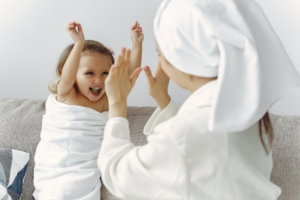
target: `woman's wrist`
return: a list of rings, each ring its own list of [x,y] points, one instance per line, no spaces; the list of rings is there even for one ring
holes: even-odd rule
[[[127,116],[127,101],[125,100],[119,100],[115,101],[109,101],[109,119],[113,118],[114,117],[121,117],[126,118]]]
[[[167,107],[171,99],[169,95],[168,94],[163,96],[162,97],[161,95],[159,99],[155,99],[155,100],[157,103],[160,109],[161,110],[162,110],[166,107]]]

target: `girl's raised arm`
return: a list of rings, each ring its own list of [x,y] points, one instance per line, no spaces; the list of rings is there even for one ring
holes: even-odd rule
[[[139,67],[141,67],[142,55],[142,43],[144,39],[144,35],[142,29],[142,28],[138,22],[134,22],[136,23],[131,27],[131,33],[132,47],[132,51],[130,60],[129,75],[129,76]]]
[[[75,22],[72,22],[68,24],[67,28],[66,28],[69,34],[74,41],[74,46],[71,52],[66,61],[62,70],[62,73],[60,82],[59,82],[57,90],[58,96],[57,98],[63,100],[71,91],[75,82],[76,78],[77,71],[78,69],[81,56],[82,49],[84,45],[84,36],[82,28],[80,24]]]

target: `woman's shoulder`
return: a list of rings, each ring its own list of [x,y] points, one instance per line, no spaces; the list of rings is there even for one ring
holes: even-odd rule
[[[196,135],[201,136],[199,135],[204,135],[209,133],[208,126],[210,107],[201,107],[203,108],[198,108],[188,109],[183,112],[177,113],[175,116],[164,122],[155,127],[154,132],[155,133],[162,133],[168,137],[167,134],[171,137],[175,137],[177,141],[184,141],[186,137],[193,137]]]
[[[174,118],[173,121],[174,125],[179,124],[185,124],[190,126],[203,127],[208,127],[208,124],[211,110],[211,106],[209,105],[207,106],[199,107],[195,107],[183,110],[180,110]]]

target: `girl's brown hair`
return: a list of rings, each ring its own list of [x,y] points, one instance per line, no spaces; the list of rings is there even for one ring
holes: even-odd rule
[[[272,146],[274,138],[274,133],[270,117],[269,116],[268,111],[259,122],[259,131],[260,139],[264,148],[266,151],[266,153],[269,153],[272,148]],[[264,137],[264,133],[266,137],[267,135],[267,144],[265,139]]]
[[[56,78],[48,85],[48,89],[54,94],[57,94],[57,86],[60,80],[62,72],[63,67],[74,46],[74,44],[72,44],[65,48],[65,49],[62,53],[58,61],[58,63],[56,69]],[[112,65],[116,61],[114,60],[113,53],[106,47],[101,43],[93,40],[85,40],[84,45],[82,49],[82,52],[96,52],[106,56],[110,57]]]

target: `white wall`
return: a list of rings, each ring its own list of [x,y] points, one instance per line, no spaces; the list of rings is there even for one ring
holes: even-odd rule
[[[97,40],[111,47],[117,54],[122,46],[130,47],[130,42],[129,28],[137,19],[142,26],[145,34],[143,59],[142,65],[149,65],[153,70],[156,68],[157,56],[155,49],[155,41],[153,33],[153,19],[159,4],[162,0],[84,0],[61,1],[55,0],[49,1],[27,0],[0,0],[0,98],[22,98],[45,99],[48,95],[47,85],[54,76],[55,68],[58,57],[64,48],[72,42],[65,30],[66,25],[71,21],[77,21],[81,23],[84,29],[86,39],[92,39]],[[262,6],[286,48],[299,72],[300,72],[300,5],[299,0],[257,0]],[[141,74],[128,100],[129,105],[142,106],[155,106],[155,102],[148,96],[145,74]],[[272,112],[279,114],[300,114],[300,106],[295,106],[300,99],[300,90],[297,91],[280,101],[272,108]],[[189,93],[179,88],[172,82],[170,88],[170,94],[178,105],[182,103]]]

